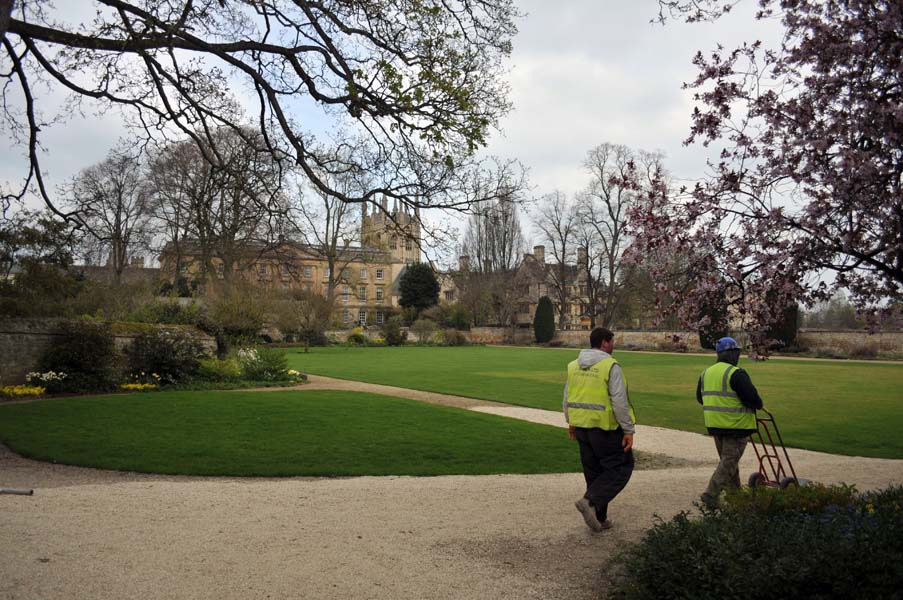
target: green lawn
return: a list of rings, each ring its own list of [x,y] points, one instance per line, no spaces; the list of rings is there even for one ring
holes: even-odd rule
[[[268,476],[430,475],[571,472],[580,470],[576,447],[560,429],[489,415],[378,395],[336,391],[272,392],[169,392],[73,398],[0,406],[0,439],[17,453],[40,460],[118,470],[189,475]]]
[[[740,365],[749,371],[769,410],[773,412],[788,445],[832,453],[903,459],[903,364],[885,364],[868,362],[773,360],[757,363],[741,359]],[[424,390],[448,393],[552,410],[560,410],[566,364],[577,356],[578,350],[489,347],[410,347],[374,348],[313,348],[309,354],[292,351],[289,356],[290,367],[309,373]],[[624,352],[614,352],[624,368],[639,423],[703,432],[701,411],[695,399],[695,387],[699,372],[713,361],[715,356]]]

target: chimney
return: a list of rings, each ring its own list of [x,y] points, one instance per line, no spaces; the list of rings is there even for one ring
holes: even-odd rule
[[[539,246],[534,246],[533,250],[533,254],[538,263],[545,264],[545,249],[544,245],[537,245]]]
[[[130,266],[140,268],[144,268],[145,258],[142,256],[133,256],[131,259]]]
[[[577,266],[585,269],[587,262],[587,249],[584,247],[577,247]]]
[[[464,255],[459,257],[459,271],[466,272],[464,271],[469,271],[469,256]]]

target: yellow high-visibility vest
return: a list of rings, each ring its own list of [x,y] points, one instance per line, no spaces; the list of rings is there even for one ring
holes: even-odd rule
[[[730,387],[729,383],[731,375],[739,368],[724,362],[718,362],[705,370],[701,375],[704,418],[706,427],[722,429],[756,430],[756,411],[743,405],[738,396]]]
[[[600,428],[606,430],[617,430],[619,424],[612,408],[611,399],[608,388],[611,369],[618,362],[611,356],[584,370],[580,368],[578,359],[568,364],[568,382],[567,405],[569,424],[576,427],[589,428]],[[629,406],[630,418],[636,423],[633,407]],[[627,386],[626,376],[624,376],[625,390]]]

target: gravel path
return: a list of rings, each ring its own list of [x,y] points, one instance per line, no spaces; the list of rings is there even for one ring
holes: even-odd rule
[[[249,479],[173,477],[83,469],[25,460],[0,445],[0,486],[35,488],[34,496],[0,495],[0,599],[137,598],[245,599],[249,598],[496,599],[534,598],[589,599],[605,584],[600,566],[627,542],[637,541],[656,515],[666,518],[690,508],[712,472],[715,451],[710,440],[697,434],[640,426],[636,436],[637,450],[649,459],[610,508],[615,528],[599,535],[589,533],[572,504],[583,487],[580,474],[482,476]],[[903,461],[844,457],[791,449],[791,456],[800,476],[824,482],[847,481],[865,489],[903,482]],[[560,414],[469,399],[316,377],[298,391],[332,388],[372,391],[562,426]],[[747,455],[742,473],[752,471],[752,459]]]

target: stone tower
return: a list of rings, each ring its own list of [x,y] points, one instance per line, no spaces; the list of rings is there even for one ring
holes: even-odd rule
[[[391,212],[388,208],[388,199],[383,197],[378,207],[369,213],[366,203],[362,209],[361,236],[361,245],[365,247],[378,248],[388,252],[394,261],[406,263],[421,262],[421,233],[419,208],[415,208],[413,215],[403,207],[399,210],[397,199]]]

